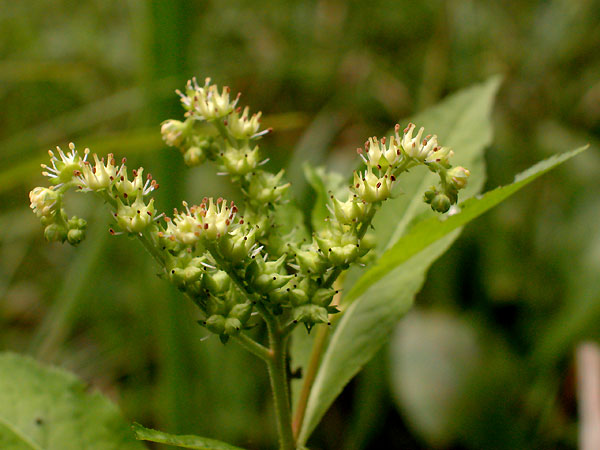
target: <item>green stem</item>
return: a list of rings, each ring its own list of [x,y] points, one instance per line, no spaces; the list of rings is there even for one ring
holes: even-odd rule
[[[317,373],[322,353],[323,353],[329,332],[329,327],[322,326],[318,328],[308,364],[304,375],[304,379],[298,401],[292,424],[293,433],[295,438],[297,438],[300,432],[303,422],[311,388]]]
[[[280,450],[295,450],[295,441],[292,429],[292,423],[286,365],[286,358],[288,338],[283,336],[280,330],[272,328],[267,321],[269,335],[269,339],[272,355],[270,359],[266,360],[268,369],[271,387],[273,393],[277,426],[279,437]]]
[[[218,119],[211,122],[217,129],[223,138],[229,142],[232,147],[237,148],[239,144],[238,143],[228,131],[225,125],[224,124],[222,119]]]
[[[245,349],[256,356],[268,363],[269,360],[273,358],[273,352],[245,334],[243,333],[231,337]]]

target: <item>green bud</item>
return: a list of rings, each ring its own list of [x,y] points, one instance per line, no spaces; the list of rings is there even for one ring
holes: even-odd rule
[[[192,146],[185,151],[183,157],[184,155],[184,163],[188,166],[192,167],[194,166],[201,165],[206,159],[206,155],[202,149],[196,146]]]
[[[230,317],[229,317],[225,319],[224,328],[224,333],[222,334],[230,335],[234,335],[238,334],[242,327],[242,324],[239,319]]]
[[[248,191],[248,194],[251,199],[260,204],[273,203],[281,199],[282,196],[287,190],[291,183],[279,184],[283,176],[284,171],[282,169],[278,174],[274,175],[270,173],[261,171],[253,174],[250,178],[250,183]]]
[[[431,202],[431,206],[433,210],[438,212],[443,213],[447,212],[450,208],[451,204],[451,200],[448,196],[442,193],[438,193]]]
[[[187,137],[192,127],[192,121],[189,119],[184,122],[176,120],[167,120],[162,123],[161,127],[161,131],[162,137],[164,141],[168,146],[173,147],[179,147]]]
[[[321,323],[329,323],[327,309],[321,306],[316,305],[312,304],[306,304],[293,309],[293,318],[295,321],[304,323],[309,332],[314,324]]]
[[[204,324],[208,330],[216,334],[225,334],[226,320],[224,316],[219,314],[212,314],[204,323]]]
[[[313,274],[323,274],[328,268],[327,260],[322,253],[318,252],[319,248],[315,242],[309,246],[298,248],[294,248],[296,260],[302,272]]]
[[[47,241],[52,242],[64,242],[67,238],[68,230],[63,226],[56,223],[49,224],[44,230],[44,236]]]
[[[228,317],[238,319],[244,325],[249,319],[251,315],[252,310],[252,306],[249,302],[245,302],[247,303],[236,304],[231,310],[228,315]]]
[[[470,175],[470,171],[461,166],[457,166],[447,171],[447,176],[448,182],[454,186],[457,190],[462,189],[466,186],[468,178]]]
[[[255,242],[255,236],[256,232],[254,228],[245,234],[243,228],[239,227],[220,239],[219,246],[224,257],[225,257],[234,264],[239,263],[243,263],[248,258],[250,250]]]
[[[283,286],[294,276],[286,275],[284,267],[285,263],[285,254],[275,261],[265,261],[263,255],[258,255],[247,268],[246,275],[246,279],[256,291],[264,294]]]
[[[231,279],[227,273],[221,270],[217,270],[212,272],[206,272],[203,278],[204,287],[209,290],[213,295],[217,295],[225,292],[229,290],[231,286]]]
[[[334,289],[328,288],[318,288],[312,296],[311,303],[324,307],[328,306],[331,302],[336,292]]]
[[[260,161],[259,158],[260,158],[258,146],[251,149],[246,145],[244,148],[236,149],[232,147],[228,147],[226,151],[221,155],[224,168],[226,171],[233,175],[244,175],[250,172],[256,168]]]
[[[333,209],[335,216],[339,223],[344,224],[350,224],[359,221],[364,217],[366,208],[365,203],[358,199],[355,194],[355,198],[351,198],[345,202],[341,202],[332,195],[331,198],[333,205]]]
[[[72,229],[68,231],[67,235],[67,239],[70,244],[75,246],[82,242],[85,238],[85,230],[79,229]]]

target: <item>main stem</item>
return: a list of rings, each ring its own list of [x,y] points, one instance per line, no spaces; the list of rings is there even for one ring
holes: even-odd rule
[[[286,358],[288,337],[284,336],[279,326],[273,326],[273,321],[267,320],[271,357],[266,360],[269,374],[271,387],[274,398],[275,410],[279,440],[280,450],[295,450],[295,440],[293,435],[292,426],[291,410],[289,396],[286,366]]]

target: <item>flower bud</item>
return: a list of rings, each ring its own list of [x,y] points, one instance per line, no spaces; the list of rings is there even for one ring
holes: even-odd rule
[[[438,212],[443,213],[447,212],[450,208],[451,204],[452,204],[450,199],[447,195],[442,193],[438,193],[431,202],[431,206],[433,210]]]
[[[462,189],[466,187],[468,178],[470,175],[470,171],[460,166],[458,166],[448,170],[447,175],[449,181],[457,190]]]
[[[203,283],[204,287],[210,291],[212,295],[217,295],[222,294],[226,292],[230,289],[232,281],[228,274],[224,271],[220,270],[210,272],[206,272],[203,277]]]
[[[220,335],[225,333],[225,322],[226,320],[224,316],[219,314],[214,314],[207,318],[204,324],[208,330],[216,334]]]
[[[232,175],[244,175],[250,172],[256,168],[259,162],[259,150],[257,145],[251,150],[247,145],[240,149],[235,149],[229,146],[227,149],[222,155],[223,168]]]
[[[40,187],[36,187],[29,193],[30,207],[38,217],[47,217],[52,216],[55,212],[54,208],[60,195],[59,193],[51,188]]]
[[[294,308],[292,312],[295,321],[304,323],[306,327],[309,332],[314,325],[318,323],[328,323],[328,316],[327,309],[321,306],[316,305],[312,304],[306,304]]]
[[[331,198],[333,205],[333,211],[337,220],[341,224],[350,224],[359,221],[364,217],[366,208],[365,207],[365,203],[355,198],[351,198],[345,202],[341,202],[332,195]]]
[[[200,165],[206,160],[206,155],[202,148],[196,146],[192,146],[186,150],[183,156],[184,158],[184,162],[187,166],[191,167],[195,166]]]
[[[68,231],[67,236],[67,240],[70,244],[75,246],[82,242],[85,238],[85,230],[77,229],[73,229]]]
[[[284,171],[282,169],[278,174],[274,175],[270,173],[262,171],[252,175],[250,179],[250,185],[248,190],[248,194],[251,199],[260,204],[271,203],[277,202],[287,190],[291,183],[280,185],[279,184],[283,176]]]
[[[335,290],[330,288],[318,288],[312,295],[311,303],[324,307],[328,306],[331,302],[335,294]]]
[[[319,247],[314,242],[310,245],[299,248],[293,248],[295,252],[295,258],[303,273],[314,274],[321,274],[325,272],[328,267],[327,261],[323,254],[318,251]]]
[[[245,234],[242,227],[238,227],[232,232],[225,235],[219,242],[219,246],[224,257],[225,257],[234,264],[240,263],[247,259],[249,255],[250,249],[254,246],[256,233],[254,228]]]
[[[246,280],[258,293],[267,293],[283,286],[294,276],[286,275],[284,267],[285,261],[285,255],[274,261],[265,261],[263,255],[258,255],[248,267],[246,273]]]
[[[64,242],[67,238],[68,230],[64,226],[57,223],[53,223],[49,225],[44,229],[44,236],[47,241],[52,242]]]
[[[230,311],[228,315],[229,317],[237,319],[243,324],[247,323],[250,318],[252,310],[252,305],[248,302],[244,303],[236,304]]]
[[[162,137],[164,141],[168,146],[173,147],[180,147],[183,142],[191,130],[192,121],[188,119],[184,122],[176,120],[168,120],[164,121],[161,125],[161,131]]]
[[[87,222],[83,219],[75,216],[68,220],[67,226],[68,228],[67,239],[70,244],[75,246],[84,240],[87,227]]]

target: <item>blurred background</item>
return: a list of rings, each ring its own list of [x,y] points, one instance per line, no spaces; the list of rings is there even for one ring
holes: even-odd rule
[[[158,207],[168,211],[184,198],[194,203],[206,195],[228,195],[229,185],[206,168],[185,169],[180,154],[162,145],[159,122],[183,116],[174,90],[195,74],[244,93],[240,102],[264,113],[263,123],[276,131],[261,143],[276,165],[285,165],[295,152],[313,159],[350,160],[367,136],[384,134],[397,122],[462,88],[500,73],[504,79],[494,111],[495,142],[487,151],[488,189],[512,181],[513,175],[548,155],[591,142],[591,149],[468,226],[451,250],[431,268],[429,278],[411,314],[400,324],[390,343],[343,392],[310,442],[313,449],[453,449],[578,448],[577,347],[581,342],[600,338],[600,200],[598,143],[600,136],[600,2],[596,0],[478,1],[321,0],[292,2],[266,1],[101,0],[40,2],[25,0],[3,3],[0,12],[0,349],[25,353],[72,370],[118,402],[127,419],[171,432],[207,435],[251,449],[271,449],[276,441],[267,377],[263,365],[232,344],[224,348],[216,338],[204,339],[193,305],[155,276],[158,269],[136,241],[108,236],[110,219],[104,206],[74,193],[71,211],[89,219],[89,235],[79,248],[44,243],[41,225],[28,208],[27,192],[44,181],[38,171],[50,148],[73,141],[81,148],[128,158],[130,168],[141,164],[159,180]]]

